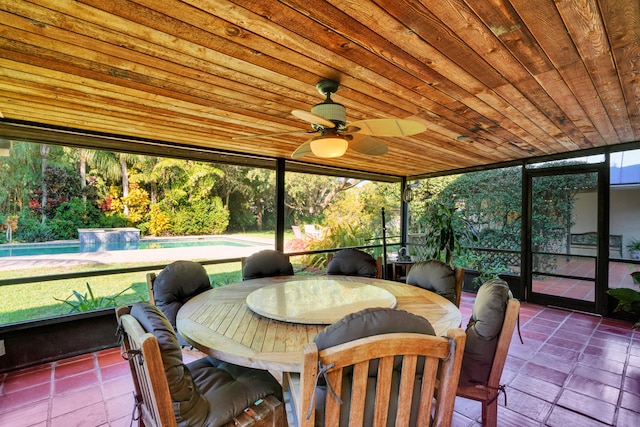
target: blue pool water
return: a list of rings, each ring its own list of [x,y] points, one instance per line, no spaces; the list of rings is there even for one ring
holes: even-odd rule
[[[167,239],[141,240],[137,242],[118,242],[87,244],[82,244],[74,242],[20,244],[8,244],[0,245],[0,257],[44,255],[110,251],[156,249],[187,247],[202,246],[250,247],[255,245],[255,243],[243,242],[221,238],[186,238],[182,239]]]

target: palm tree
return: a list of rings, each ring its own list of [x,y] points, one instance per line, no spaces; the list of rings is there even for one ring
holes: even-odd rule
[[[45,179],[49,156],[50,150],[50,146],[46,144],[40,144],[41,166],[41,205],[42,209],[41,210],[41,221],[44,226],[46,221],[46,217],[45,208],[47,204],[48,194],[48,190]]]
[[[89,155],[85,158],[92,163],[94,167],[104,174],[105,178],[115,180],[120,180],[122,185],[122,199],[126,198],[129,194],[129,185],[128,166],[144,158],[144,156],[137,155],[126,153],[119,153],[104,151],[94,151],[93,156]],[[129,209],[125,203],[123,210],[124,215],[127,216]]]

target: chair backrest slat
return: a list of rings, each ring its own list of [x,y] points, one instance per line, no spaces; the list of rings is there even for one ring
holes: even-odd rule
[[[400,387],[398,401],[412,401],[413,397],[414,386],[416,378],[415,376],[416,372],[417,358],[416,356],[405,356],[403,360],[402,370],[400,380]],[[396,418],[396,426],[402,426],[409,425],[410,419],[410,412],[406,406],[402,406],[398,410]]]
[[[352,393],[350,419],[350,425],[363,425],[364,421],[364,414],[366,399],[366,394],[361,392]],[[359,390],[366,389],[366,387],[368,376],[368,368],[369,366],[368,361],[354,365],[353,384],[354,389]],[[341,371],[339,376],[336,377],[338,381],[341,377]],[[332,382],[333,385],[336,382]]]

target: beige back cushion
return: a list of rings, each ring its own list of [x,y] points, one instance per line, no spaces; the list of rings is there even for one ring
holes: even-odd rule
[[[507,302],[511,294],[507,283],[500,279],[492,279],[481,286],[478,290],[471,317],[466,330],[467,338],[465,346],[460,379],[460,385],[466,386],[477,384],[486,385],[488,380],[496,350],[498,338],[503,325]]]

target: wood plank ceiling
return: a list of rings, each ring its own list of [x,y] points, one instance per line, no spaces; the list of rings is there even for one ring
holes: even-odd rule
[[[243,0],[230,1],[218,0],[0,0],[0,109],[6,121],[24,121],[285,159],[310,136],[296,135],[234,140],[236,136],[310,129],[310,125],[291,115],[293,109],[307,110],[323,100],[314,85],[323,78],[337,79],[342,85],[333,100],[346,106],[348,121],[388,117],[421,120],[428,129],[412,137],[383,138],[390,152],[376,158],[349,151],[343,158],[323,159],[307,155],[305,162],[407,177],[640,140],[640,2],[636,0]]]

